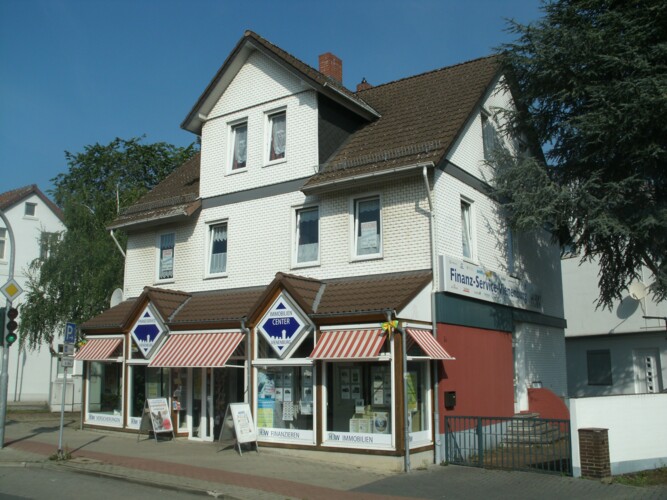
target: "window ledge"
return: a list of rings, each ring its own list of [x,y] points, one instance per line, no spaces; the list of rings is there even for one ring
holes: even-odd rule
[[[228,272],[223,272],[225,273],[207,274],[205,275],[203,279],[206,280],[210,280],[222,278],[226,278],[229,276]]]
[[[370,255],[358,256],[353,256],[350,260],[351,263],[356,262],[362,262],[374,260],[382,260],[384,255],[380,254],[368,254]]]
[[[262,166],[264,167],[268,167],[281,164],[287,162],[287,157],[267,162]]]
[[[320,262],[319,260],[317,261],[308,262],[300,263],[293,263],[291,267],[291,269],[300,269],[307,268],[320,267]]]
[[[229,176],[238,174],[245,173],[248,171],[248,167],[247,166],[245,167],[240,169],[230,170],[227,171],[226,176]]]
[[[154,285],[158,285],[171,284],[175,283],[175,279],[174,278],[170,278],[168,279],[158,280],[154,281]]]

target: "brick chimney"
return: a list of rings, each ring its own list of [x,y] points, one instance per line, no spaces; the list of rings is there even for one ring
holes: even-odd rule
[[[358,84],[357,85],[356,90],[357,92],[368,89],[372,88],[372,86],[370,83],[369,84],[365,78],[362,78],[362,81]]]
[[[328,52],[319,56],[319,71],[326,76],[342,84],[342,60],[333,54]]]

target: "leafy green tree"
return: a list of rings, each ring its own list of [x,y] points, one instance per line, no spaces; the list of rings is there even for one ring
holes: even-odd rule
[[[510,20],[508,30],[516,40],[502,47],[508,85],[513,91],[517,107],[516,111],[507,111],[507,130],[525,139],[525,144],[533,145],[533,155],[497,150],[494,162],[498,195],[506,202],[511,224],[518,229],[548,228],[560,244],[578,253],[583,261],[597,259],[600,265],[598,305],[611,308],[615,299],[621,298],[630,282],[639,277],[642,265],[654,274],[651,290],[658,301],[667,297],[667,164],[667,2],[662,0],[560,0],[542,4],[543,18],[526,26]]]
[[[184,148],[165,143],[141,144],[141,137],[125,140],[118,138],[108,144],[87,146],[79,153],[66,152],[65,156],[69,169],[67,173],[60,174],[53,180],[55,187],[51,194],[56,204],[62,208],[66,230],[51,247],[47,259],[34,261],[29,270],[29,280],[25,301],[21,308],[21,320],[19,330],[21,343],[32,348],[44,343],[50,343],[54,332],[63,331],[66,322],[80,323],[108,308],[111,292],[123,283],[124,260],[106,228],[122,209],[133,203],[195,153],[194,145]],[[126,237],[121,233],[115,233],[121,245],[125,245]]]

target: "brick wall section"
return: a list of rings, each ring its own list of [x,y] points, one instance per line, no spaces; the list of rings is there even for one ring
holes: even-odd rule
[[[608,430],[600,428],[584,428],[578,430],[579,440],[579,447],[582,477],[586,478],[599,479],[611,476],[611,471],[609,451],[609,447]]]

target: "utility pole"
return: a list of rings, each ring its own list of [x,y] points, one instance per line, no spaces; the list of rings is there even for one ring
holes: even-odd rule
[[[9,345],[3,341],[2,356],[2,365],[0,375],[0,449],[4,448],[8,390]],[[8,232],[11,252],[10,254],[8,276],[8,284],[13,281],[16,250],[14,236],[12,228],[3,210],[0,210],[0,217],[4,223]],[[21,292],[14,294],[6,294],[7,301],[6,314],[8,314],[12,307],[12,295],[17,296]],[[3,323],[8,320],[4,316],[2,319]]]

